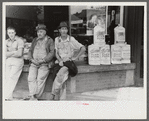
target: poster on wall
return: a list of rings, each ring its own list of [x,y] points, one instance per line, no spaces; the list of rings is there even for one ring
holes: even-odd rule
[[[87,6],[87,15],[86,13],[87,17],[87,29],[85,30],[87,30],[86,34],[89,35],[93,35],[93,30],[96,25],[100,24],[100,25],[105,31],[104,32],[106,35],[106,22],[107,18],[106,20],[107,15],[106,17],[107,9],[107,7],[105,6]]]

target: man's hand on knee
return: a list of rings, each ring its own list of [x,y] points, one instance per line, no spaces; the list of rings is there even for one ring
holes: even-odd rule
[[[60,60],[59,65],[62,66],[64,65],[62,60],[61,62]]]
[[[33,59],[31,59],[31,62],[36,65],[39,66],[39,65],[38,61],[37,61]]]

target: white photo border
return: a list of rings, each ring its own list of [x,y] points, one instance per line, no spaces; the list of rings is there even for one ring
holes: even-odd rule
[[[98,5],[107,5],[114,6],[112,5],[127,6],[144,6],[144,94],[146,94],[144,97],[144,101],[91,101],[59,101],[61,102],[55,101],[36,101],[32,102],[26,101],[13,101],[7,102],[3,100],[2,102],[3,110],[3,119],[146,119],[147,95],[147,59],[147,3],[145,2],[88,2],[55,2],[3,2],[2,7],[2,33],[3,37],[2,39],[3,41],[2,50],[5,50],[5,44],[6,36],[5,38],[6,32],[6,7],[7,5],[11,5],[15,6],[18,5],[23,6],[27,5],[28,6],[33,5],[37,6],[38,5],[48,6],[57,5],[81,5]],[[5,61],[4,54],[5,56],[5,51],[2,52],[3,60],[2,69],[3,77],[5,77],[4,74],[5,70],[4,65],[5,67]],[[85,103],[90,104],[88,105],[82,105],[80,104]]]

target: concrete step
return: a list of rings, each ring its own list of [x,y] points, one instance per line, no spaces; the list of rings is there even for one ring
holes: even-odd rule
[[[21,78],[18,82],[13,94],[13,97],[17,99],[22,99],[28,96],[29,95],[27,79],[28,74],[27,73],[23,73],[25,74],[22,74],[20,78]],[[95,100],[114,100],[110,97],[109,99],[109,97],[99,96],[86,95],[80,94],[83,92],[73,93],[69,93],[71,92],[67,90],[67,95],[66,100],[90,100],[88,101]],[[52,86],[52,82],[53,81],[49,80],[46,82],[46,86],[43,94],[41,98],[39,99],[44,100],[49,100],[51,90]]]
[[[84,95],[80,93],[74,93],[72,94],[68,94],[67,96],[67,100],[80,101],[113,101],[117,99],[115,98],[110,98],[112,97],[108,98],[110,97],[98,96]]]

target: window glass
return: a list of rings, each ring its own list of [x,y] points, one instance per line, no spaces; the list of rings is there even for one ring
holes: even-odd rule
[[[107,6],[70,6],[70,10],[71,16],[70,14],[71,22],[71,35],[75,37],[79,42],[87,46],[93,43],[93,31],[95,26],[100,23],[104,28],[105,26],[105,34],[107,34],[107,23],[106,25],[107,17],[106,19]]]

